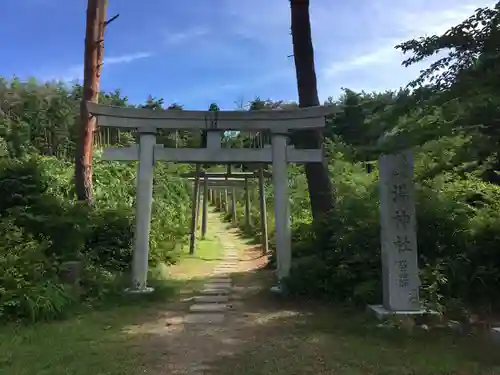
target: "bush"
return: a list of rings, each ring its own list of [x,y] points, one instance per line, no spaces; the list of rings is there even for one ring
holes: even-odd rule
[[[109,208],[105,209],[95,210],[92,214],[90,228],[88,235],[85,242],[85,253],[88,258],[108,271],[124,271],[129,269],[132,262],[132,252],[134,229],[133,217],[130,210]]]
[[[50,158],[34,157],[26,160],[4,160],[0,165],[0,192],[2,199],[0,205],[0,238],[1,271],[0,286],[2,294],[0,301],[0,313],[2,318],[18,318],[35,320],[52,319],[64,313],[74,300],[74,294],[65,288],[59,279],[59,265],[65,261],[80,261],[83,266],[81,282],[81,298],[89,300],[99,299],[122,288],[132,261],[132,250],[134,230],[135,172],[133,165],[119,165],[97,161],[94,175],[96,182],[96,197],[94,205],[88,206],[72,200],[72,165]],[[150,258],[152,265],[159,262],[172,263],[178,259],[189,229],[190,199],[188,186],[178,178],[171,177],[173,170],[160,167],[156,176],[154,204],[151,231],[151,251]]]
[[[3,219],[0,224],[0,318],[5,319],[19,318],[32,320],[51,319],[60,315],[73,301],[71,294],[67,292],[57,278],[57,264],[45,255],[43,250],[48,247],[50,243],[38,241],[8,220]]]
[[[470,304],[479,305],[490,304],[500,300],[500,293],[497,286],[500,280],[500,251],[498,247],[500,239],[495,228],[500,227],[500,188],[469,176],[465,179],[458,179],[454,176],[443,174],[432,180],[417,186],[417,203],[418,243],[423,297],[428,303],[439,304],[458,299]],[[327,296],[331,299],[362,304],[381,302],[381,265],[377,181],[360,171],[344,170],[337,184],[338,200],[335,210],[328,218],[325,230],[331,235],[326,243],[318,239],[293,242],[294,261],[288,283],[292,293]]]

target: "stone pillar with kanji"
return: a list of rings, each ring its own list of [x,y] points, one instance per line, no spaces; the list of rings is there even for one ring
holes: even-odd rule
[[[382,272],[383,284],[383,308],[391,312],[403,312],[420,311],[419,292],[420,285],[418,262],[415,199],[413,177],[413,156],[411,151],[404,151],[397,154],[384,155],[379,158],[380,181],[380,213],[381,235]]]

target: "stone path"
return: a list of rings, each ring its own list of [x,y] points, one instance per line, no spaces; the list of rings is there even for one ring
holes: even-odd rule
[[[229,228],[227,224],[221,222],[219,214],[211,213],[208,218],[210,231],[218,241],[223,251],[220,261],[211,269],[207,269],[195,277],[204,277],[206,281],[202,288],[195,291],[187,290],[175,308],[171,304],[159,312],[158,318],[131,328],[133,334],[141,334],[147,336],[140,348],[145,357],[152,358],[147,372],[152,375],[217,375],[218,361],[233,357],[243,346],[243,342],[252,338],[245,333],[249,326],[253,327],[255,319],[248,316],[248,309],[244,301],[255,291],[242,280],[243,275],[262,267],[267,262],[260,256],[261,250],[255,246],[247,246],[241,243],[238,230]]]
[[[193,297],[194,304],[189,307],[190,314],[186,316],[185,323],[190,324],[215,324],[224,322],[226,316],[225,313],[230,307],[229,303],[231,290],[231,279],[229,274],[237,270],[238,266],[238,252],[236,248],[230,244],[222,244],[224,247],[224,257],[223,262],[214,269],[213,276],[205,285],[203,290],[199,291],[199,295]]]

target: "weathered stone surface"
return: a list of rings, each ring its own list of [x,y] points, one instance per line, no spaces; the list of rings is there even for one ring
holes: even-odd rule
[[[208,313],[204,314],[200,313],[194,313],[186,316],[184,321],[188,324],[211,324],[220,323],[224,322],[226,316],[222,313]]]
[[[500,344],[500,327],[496,327],[491,329],[491,334],[492,338],[495,342]]]
[[[209,282],[211,283],[207,283],[204,285],[205,289],[230,289],[231,287],[231,283],[219,283]]]
[[[227,272],[225,273],[231,272],[235,272],[237,269],[237,267],[223,267],[221,268],[219,267],[214,269],[214,272],[218,273],[222,273]]]
[[[231,278],[229,277],[220,277],[218,278],[214,278],[210,279],[210,282],[215,283],[229,283],[231,282]]]
[[[225,295],[229,294],[229,290],[228,289],[224,289],[216,288],[218,289],[210,288],[206,288],[208,289],[203,289],[200,293],[200,294],[205,295]]]
[[[193,298],[195,302],[200,303],[224,303],[229,301],[229,296],[225,295],[202,295],[200,296],[196,296]]]
[[[416,219],[413,174],[413,158],[410,150],[396,154],[384,155],[379,159],[380,173],[380,212],[382,260],[383,296],[383,307],[390,311],[421,311],[419,300],[419,289],[420,285],[418,273],[416,225]]]
[[[222,312],[227,310],[227,305],[220,303],[205,303],[201,304],[195,304],[191,306],[190,307],[190,311],[193,312]]]

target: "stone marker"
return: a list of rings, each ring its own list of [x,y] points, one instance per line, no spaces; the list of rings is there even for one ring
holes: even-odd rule
[[[60,265],[59,274],[61,281],[70,285],[73,292],[75,296],[79,296],[81,292],[80,287],[81,276],[83,267],[82,262],[78,261],[68,261],[64,262]]]
[[[190,314],[185,317],[185,323],[192,324],[203,324],[218,323],[222,323],[225,319],[225,315],[222,313],[209,313],[205,314],[197,313],[193,313],[195,314]]]
[[[193,312],[222,312],[227,310],[227,305],[219,303],[208,303],[204,304],[195,304],[191,306],[190,307],[190,311]]]
[[[382,260],[383,306],[369,306],[379,317],[390,313],[412,314],[423,312],[419,302],[419,291],[420,283],[418,273],[415,201],[413,178],[413,159],[411,151],[405,151],[398,154],[384,155],[379,158],[380,180],[380,213]]]

